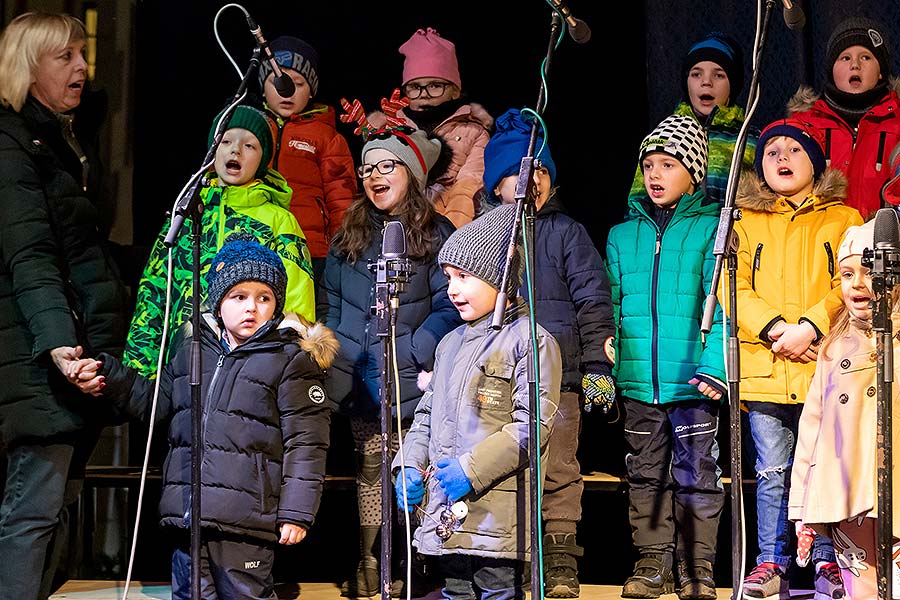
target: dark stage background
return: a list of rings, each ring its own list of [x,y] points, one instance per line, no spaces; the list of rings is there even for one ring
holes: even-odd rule
[[[592,40],[580,46],[565,34],[550,62],[546,121],[563,199],[570,213],[586,227],[603,255],[608,228],[621,220],[635,167],[639,141],[681,98],[681,61],[689,46],[713,29],[732,33],[745,47],[745,85],[737,101],[744,106],[751,77],[751,54],[758,3],[750,0],[649,0],[634,2],[569,0],[570,9],[592,29]],[[370,111],[401,82],[402,58],[396,49],[418,28],[433,27],[456,44],[464,93],[496,117],[509,108],[535,107],[540,85],[540,66],[549,45],[551,10],[543,0],[343,2],[248,1],[240,3],[251,13],[269,40],[286,33],[304,39],[319,50],[320,101],[338,107],[340,97],[359,98]],[[133,190],[131,214],[136,255],[156,237],[176,196],[205,156],[207,135],[212,119],[236,91],[240,79],[217,44],[213,29],[215,14],[227,3],[206,1],[100,0],[93,2],[67,0],[47,9],[77,13],[83,5],[125,7],[133,19],[134,81],[97,80],[97,87],[114,91],[132,84],[135,93],[130,128],[123,137],[131,147],[107,147],[108,154],[133,152]],[[842,18],[854,14],[872,17],[885,24],[897,74],[900,19],[898,0],[803,0],[807,23],[801,31],[789,31],[782,20],[780,2],[775,2],[762,61],[760,105],[751,123],[758,128],[783,115],[784,104],[802,82],[820,89],[825,78],[821,63],[830,31]],[[356,568],[355,497],[350,490],[326,491],[317,526],[301,546],[280,550],[279,579],[289,581],[341,581]],[[620,492],[585,492],[579,538],[586,549],[579,573],[584,583],[622,584],[634,560],[627,520],[627,496]],[[579,454],[584,471],[622,472],[621,424],[594,413],[585,418]],[[155,528],[157,490],[149,486],[134,577],[161,580],[169,577],[168,540]],[[220,37],[242,71],[246,68],[253,45],[241,10],[231,7],[220,14]],[[337,417],[328,471],[348,475],[353,469],[350,436]],[[730,585],[730,511],[722,516],[716,576],[719,586]],[[746,516],[748,562],[756,555],[752,490],[749,485]],[[0,9],[17,13],[44,2],[0,0]],[[132,430],[132,464],[140,464],[142,451],[140,431]],[[728,475],[728,430],[723,422],[721,464]],[[338,126],[356,152],[361,145],[348,124]],[[752,477],[752,462],[745,451],[745,475]],[[809,586],[808,574],[795,575],[799,584]]]

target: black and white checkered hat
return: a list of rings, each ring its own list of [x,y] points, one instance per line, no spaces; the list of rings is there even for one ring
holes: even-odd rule
[[[654,130],[647,136],[643,140],[640,147],[639,162],[648,154],[654,152],[663,152],[673,156],[681,162],[688,171],[695,186],[699,184],[706,176],[708,156],[708,142],[707,135],[697,121],[691,117],[679,115],[671,115],[660,122]]]

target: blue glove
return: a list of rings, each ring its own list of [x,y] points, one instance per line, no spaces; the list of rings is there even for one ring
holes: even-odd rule
[[[456,501],[472,491],[472,486],[470,481],[463,471],[458,458],[442,458],[436,462],[437,469],[434,474],[440,486],[450,501]]]
[[[414,511],[414,506],[422,501],[425,491],[422,475],[417,469],[410,467],[404,467],[402,473],[402,477],[406,482],[406,491],[409,504],[405,506],[404,497],[403,482],[398,478],[395,483],[395,489],[398,506],[405,509],[411,513]]]

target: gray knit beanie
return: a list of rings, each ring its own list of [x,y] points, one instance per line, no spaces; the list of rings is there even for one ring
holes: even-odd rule
[[[706,176],[708,157],[708,141],[706,133],[696,120],[690,117],[681,115],[670,115],[660,122],[657,126],[641,143],[639,155],[639,164],[646,155],[655,152],[662,152],[673,156],[681,162],[690,174],[692,183],[697,186]]]
[[[366,163],[366,154],[370,151],[376,149],[384,149],[392,153],[410,169],[416,180],[420,191],[424,191],[428,173],[440,156],[442,145],[440,140],[429,136],[422,130],[405,127],[399,127],[379,130],[371,133],[361,152],[362,163]]]
[[[438,255],[438,265],[449,265],[473,274],[496,289],[500,290],[504,266],[516,213],[516,204],[503,204],[456,230],[445,242]],[[506,292],[509,298],[514,297],[521,285],[524,265],[521,254],[521,243],[517,240],[516,251],[510,266],[510,276],[507,282]]]
[[[273,291],[276,301],[275,318],[282,314],[285,302],[287,281],[287,274],[281,258],[272,250],[260,244],[253,234],[243,232],[237,232],[230,235],[213,259],[207,275],[207,297],[209,306],[217,315],[223,298],[232,287],[239,283],[247,281],[256,281],[268,285]]]

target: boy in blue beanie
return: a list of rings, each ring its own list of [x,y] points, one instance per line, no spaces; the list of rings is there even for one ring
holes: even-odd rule
[[[535,217],[535,296],[533,300],[538,322],[556,338],[562,349],[562,376],[559,407],[548,447],[548,463],[542,501],[545,596],[556,598],[578,597],[577,559],[584,551],[576,542],[577,525],[580,520],[583,482],[576,453],[581,425],[580,407],[582,402],[586,411],[597,405],[606,413],[614,401],[615,390],[611,372],[613,357],[611,351],[614,325],[609,283],[603,259],[583,226],[566,214],[555,184],[556,166],[542,136],[538,135],[535,148],[539,164],[534,171]],[[497,119],[496,130],[485,149],[485,191],[504,204],[513,203],[521,160],[527,152],[532,124],[517,109],[510,109]],[[520,290],[527,300],[527,287]]]

